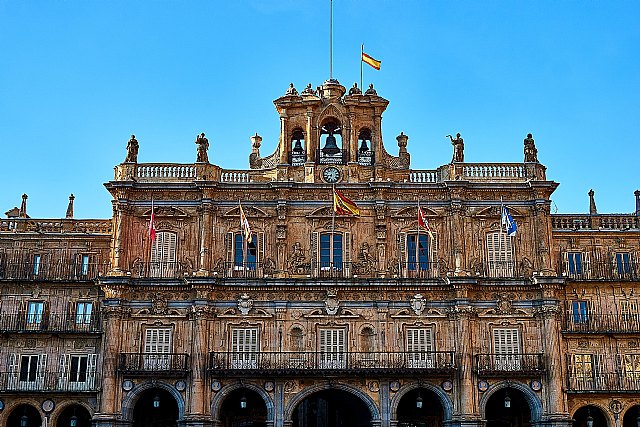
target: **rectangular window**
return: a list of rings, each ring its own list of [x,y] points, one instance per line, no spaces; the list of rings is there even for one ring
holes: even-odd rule
[[[631,258],[631,253],[616,253],[615,256],[616,266],[616,270],[619,277],[629,277],[632,271]]]
[[[257,262],[257,235],[252,233],[252,243],[245,245],[244,233],[236,233],[234,236],[234,268],[237,270],[243,269],[248,270],[256,270]]]
[[[406,343],[408,355],[408,367],[413,368],[418,368],[433,367],[433,341],[432,330],[428,328],[409,328],[407,331],[407,341]]]
[[[320,236],[320,267],[324,270],[343,270],[343,243],[342,234],[330,233],[322,233]]]
[[[506,233],[502,232],[496,232],[487,234],[487,249],[488,275],[491,277],[513,277],[513,255],[512,238],[508,237]]]
[[[88,356],[83,355],[81,356],[71,356],[70,361],[70,367],[69,382],[86,382],[87,378]]]
[[[41,266],[41,255],[37,254],[38,255],[34,255],[33,260],[33,275],[35,276],[39,275]]]
[[[588,323],[588,306],[587,301],[573,301],[572,306],[573,324],[584,324]]]
[[[409,271],[424,270],[429,270],[429,236],[426,234],[409,234],[407,237],[407,267]]]
[[[257,360],[259,348],[258,339],[258,328],[234,328],[232,331],[232,341],[231,345],[232,355],[232,369],[253,369],[257,368],[258,364]]]
[[[38,327],[42,324],[43,320],[44,308],[44,302],[40,301],[29,301],[27,309],[27,317],[26,322],[28,327]]]
[[[320,329],[320,339],[319,343],[320,357],[319,364],[320,369],[344,369],[346,366],[346,329]]]
[[[87,255],[82,255],[81,258],[81,275],[83,276],[87,276],[89,273],[89,256]]]
[[[81,325],[86,325],[91,323],[92,313],[92,302],[78,302],[76,306],[76,313],[75,320],[76,324]]]
[[[21,358],[20,367],[19,382],[35,382],[37,378],[38,369],[39,363],[39,355],[22,355]]]
[[[593,380],[594,376],[594,356],[591,354],[573,354],[573,363],[572,372],[574,377],[580,380]]]
[[[493,330],[495,361],[495,366],[496,370],[505,371],[516,371],[521,369],[521,358],[520,349],[519,330],[514,328],[497,328]]]
[[[172,232],[157,232],[156,237],[151,252],[151,256],[150,273],[152,277],[174,277],[176,270],[176,258],[177,234]]]
[[[171,338],[172,332],[170,328],[148,328],[145,333],[144,360],[144,366],[146,370],[168,370],[171,366],[170,360],[171,344]]]
[[[579,275],[583,274],[583,257],[582,253],[578,252],[567,252],[568,273],[571,275]]]

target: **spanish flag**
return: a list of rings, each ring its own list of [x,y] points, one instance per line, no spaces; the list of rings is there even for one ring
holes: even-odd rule
[[[344,195],[338,190],[334,188],[333,193],[333,205],[334,211],[336,215],[350,215],[359,216],[360,212],[358,206],[351,200]]]
[[[381,62],[373,58],[367,54],[363,52],[362,51],[362,55],[361,60],[377,70],[380,70]]]

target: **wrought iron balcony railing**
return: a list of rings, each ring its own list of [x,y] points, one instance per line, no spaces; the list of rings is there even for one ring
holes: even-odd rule
[[[189,364],[189,355],[184,353],[120,353],[118,365],[118,370],[123,374],[144,376],[153,375],[176,376],[184,376],[190,371]]]
[[[0,279],[9,280],[60,281],[72,280],[75,281],[89,281],[107,273],[110,265],[108,262],[89,263],[41,260],[24,262],[10,262],[0,259]]]
[[[496,278],[521,278],[525,276],[524,271],[515,261],[491,261],[483,263],[479,263],[471,268],[473,275]]]
[[[438,351],[440,352],[249,352],[245,353],[231,352],[211,352],[209,362],[209,373],[217,375],[241,375],[264,374],[299,375],[315,373],[324,374],[331,372],[398,374],[418,374],[422,375],[446,373],[454,370],[454,352]]]
[[[59,372],[21,371],[13,372],[0,372],[0,390],[7,391],[32,392],[96,392],[100,386],[99,373],[95,371]]]
[[[17,313],[4,313],[0,314],[0,332],[5,333],[39,333],[43,332],[50,333],[78,333],[82,334],[93,333],[102,333],[102,328],[101,319],[97,313],[87,314],[75,314],[39,313],[29,314],[25,312]]]
[[[593,372],[581,374],[571,373],[571,370],[568,375],[567,387],[567,391],[572,392],[632,392],[637,393],[640,388],[640,372],[625,372],[593,373]]]
[[[322,164],[331,164],[335,165],[342,164],[347,164],[346,154],[346,150],[340,150],[335,154],[327,154],[322,151],[322,149],[318,149],[316,152],[317,163]]]
[[[375,163],[375,152],[371,150],[358,150],[357,153],[357,161],[359,165],[364,166],[373,166]]]
[[[292,166],[303,166],[306,162],[306,152],[307,151],[304,150],[300,151],[293,151],[289,152],[288,156],[289,158],[289,164]]]
[[[507,376],[534,375],[544,373],[545,369],[543,354],[539,353],[514,353],[510,354],[478,354],[475,356],[476,360],[476,370],[479,376],[495,376],[502,377]]]
[[[190,273],[181,262],[143,262],[135,261],[131,268],[131,276],[134,278],[170,278],[172,279],[181,278]]]
[[[222,262],[214,268],[214,274],[226,278],[260,278],[270,275],[268,274],[273,272],[269,269],[263,269],[264,264],[261,262],[246,262],[242,263],[230,262]]]
[[[563,332],[590,333],[640,333],[640,314],[636,313],[616,314],[591,314],[578,312],[574,313],[570,311],[565,316],[563,328]]]
[[[563,261],[561,264],[561,269],[557,274],[577,280],[614,280],[619,281],[636,280],[640,280],[640,266],[633,260],[629,260],[618,262],[614,260],[610,262],[602,262],[598,263],[587,261],[583,261],[579,263]]]
[[[423,279],[439,277],[439,263],[435,262],[405,262],[399,264],[398,276],[402,278],[419,278]]]
[[[352,263],[348,262],[319,262],[311,262],[311,273],[312,277],[325,278],[347,278],[352,277],[353,273],[352,267],[353,267]]]

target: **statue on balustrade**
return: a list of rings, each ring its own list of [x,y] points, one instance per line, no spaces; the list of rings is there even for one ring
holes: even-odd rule
[[[127,163],[137,163],[137,158],[139,146],[138,142],[135,137],[135,135],[131,135],[131,137],[127,145],[127,155],[124,162]]]
[[[538,150],[535,146],[535,142],[530,132],[524,140],[524,162],[538,162],[537,154]]]
[[[196,163],[209,163],[207,151],[209,147],[209,143],[207,138],[206,138],[204,133],[201,133],[196,139],[195,143],[197,144],[197,158]]]
[[[457,133],[455,140],[451,135],[446,135],[446,137],[449,137],[454,148],[452,162],[464,162],[464,142],[462,138],[460,133]]]

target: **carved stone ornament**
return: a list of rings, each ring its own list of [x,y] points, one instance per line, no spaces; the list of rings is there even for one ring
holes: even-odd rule
[[[454,319],[467,318],[477,315],[477,310],[475,307],[468,305],[470,306],[458,306],[450,307],[447,311],[447,316],[451,319],[456,320]]]
[[[512,299],[516,298],[514,294],[506,293],[501,293],[496,295],[497,299],[496,304],[496,312],[503,314],[512,314],[514,311]]]
[[[163,294],[158,292],[152,298],[152,310],[151,310],[153,314],[166,314],[167,312],[168,303],[166,298]]]
[[[534,316],[537,316],[545,318],[546,317],[551,318],[559,315],[560,313],[560,309],[558,306],[554,305],[545,305],[540,307],[534,308],[533,312]]]
[[[249,296],[247,293],[243,293],[238,300],[238,308],[242,315],[247,315],[253,306],[253,301]]]
[[[327,314],[331,315],[335,315],[338,311],[339,307],[339,301],[337,298],[337,293],[334,289],[327,291],[327,297],[325,300],[325,307]]]
[[[416,294],[413,298],[410,303],[411,307],[416,314],[416,315],[420,316],[426,306],[426,301],[422,294]]]
[[[612,413],[617,415],[621,413],[624,408],[624,407],[623,403],[618,400],[615,399],[610,401],[609,405],[609,409],[610,409]]]

